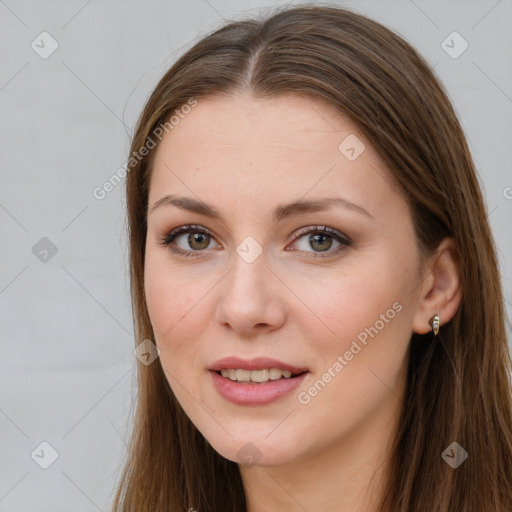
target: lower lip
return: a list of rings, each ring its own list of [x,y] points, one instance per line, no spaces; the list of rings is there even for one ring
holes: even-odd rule
[[[296,377],[287,379],[283,378],[273,381],[270,380],[264,383],[258,384],[239,384],[229,378],[225,378],[213,371],[210,371],[215,388],[223,398],[233,403],[240,405],[265,405],[273,402],[292,392],[295,389],[303,382],[308,372],[306,372]]]

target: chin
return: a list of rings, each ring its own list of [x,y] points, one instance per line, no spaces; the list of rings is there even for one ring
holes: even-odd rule
[[[254,431],[248,429],[244,429],[244,435],[235,435],[232,431],[233,438],[226,434],[221,439],[217,438],[206,438],[215,451],[225,458],[238,464],[244,465],[273,467],[288,464],[297,454],[295,441],[288,436],[278,436],[265,438],[260,429],[255,428]]]

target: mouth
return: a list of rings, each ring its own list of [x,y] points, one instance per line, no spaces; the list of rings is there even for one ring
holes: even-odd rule
[[[270,404],[288,396],[304,382],[310,372],[308,368],[295,366],[284,362],[266,357],[259,357],[251,359],[245,359],[234,356],[223,358],[212,365],[209,369],[212,379],[212,383],[217,392],[226,400],[238,405],[249,406],[258,406]]]
[[[289,370],[277,368],[270,368],[254,370],[246,369],[224,368],[214,373],[239,384],[253,385],[251,384],[259,385],[264,384],[270,381],[287,380],[301,376],[308,371],[303,371],[293,372]]]
[[[302,371],[297,373],[273,367],[275,368],[252,370],[244,369],[222,368],[216,371],[210,370],[212,378],[212,384],[221,397],[228,401],[237,405],[248,406],[262,406],[284,399],[300,386],[308,376],[309,371]]]

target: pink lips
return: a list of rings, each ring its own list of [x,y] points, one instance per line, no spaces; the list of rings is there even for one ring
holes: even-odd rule
[[[210,374],[212,378],[214,386],[219,394],[225,399],[235,404],[242,405],[265,405],[275,401],[290,393],[302,383],[308,372],[306,368],[301,368],[268,358],[257,358],[250,360],[245,360],[235,357],[228,357],[215,362],[210,369]],[[299,373],[301,374],[288,379],[282,378],[277,380],[254,384],[248,383],[238,383],[228,378],[227,379],[216,373],[222,369],[231,369],[258,370],[276,368],[289,371],[295,374]]]

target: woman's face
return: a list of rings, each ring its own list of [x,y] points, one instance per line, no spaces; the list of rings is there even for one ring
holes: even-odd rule
[[[393,423],[400,407],[405,382],[406,356],[419,299],[420,261],[409,208],[373,147],[343,117],[315,99],[293,96],[257,100],[246,93],[229,97],[201,100],[164,138],[155,156],[150,188],[145,264],[145,294],[162,366],[174,394],[193,423],[219,453],[234,461],[273,467],[349,447],[358,447],[357,438],[374,436]],[[170,242],[169,232],[185,226]]]

